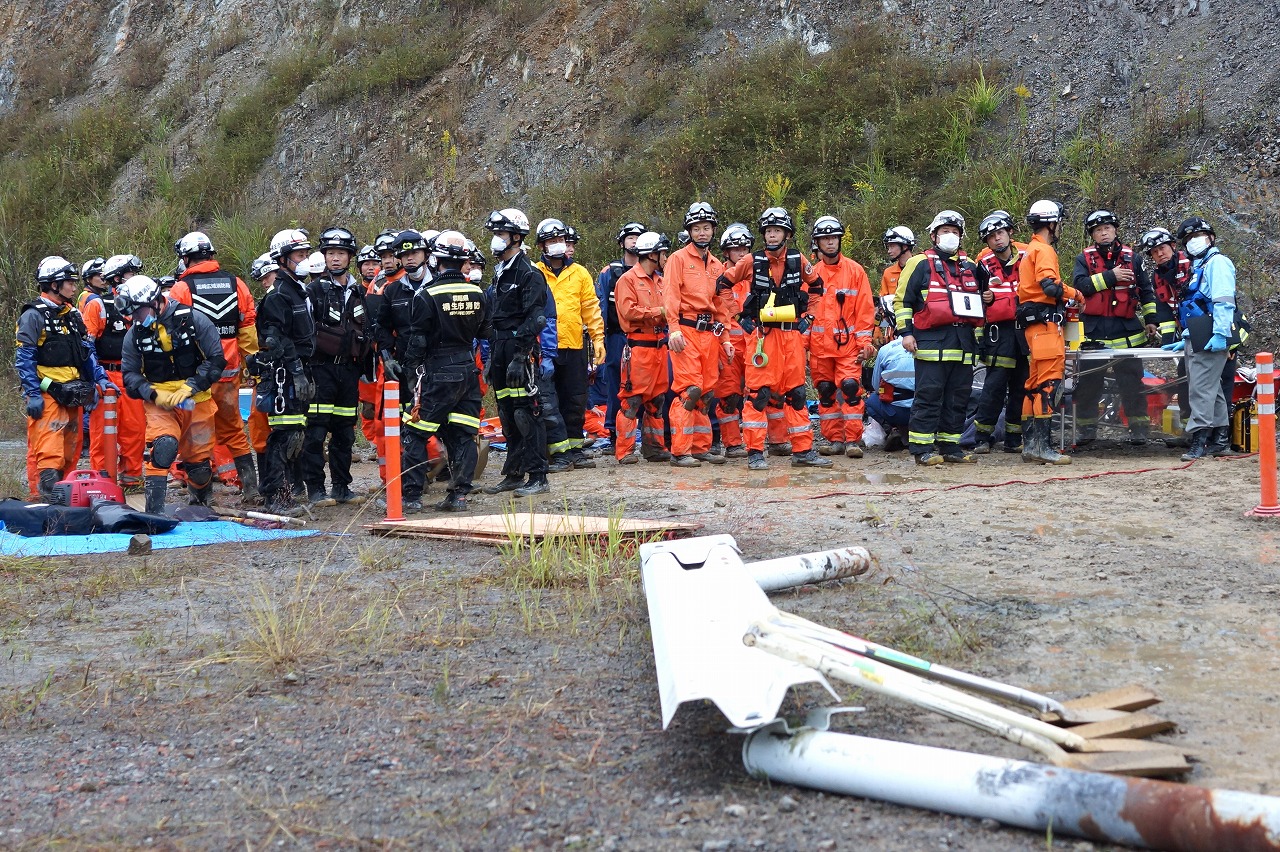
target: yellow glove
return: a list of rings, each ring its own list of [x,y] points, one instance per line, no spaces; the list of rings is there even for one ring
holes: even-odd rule
[[[156,405],[166,410],[172,410],[191,398],[194,392],[190,385],[184,382],[171,389],[156,388]]]
[[[259,344],[255,325],[249,325],[239,329],[237,336],[239,350],[242,357],[259,352]]]

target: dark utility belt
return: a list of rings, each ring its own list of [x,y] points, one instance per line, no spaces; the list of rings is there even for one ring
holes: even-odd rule
[[[104,361],[100,360],[99,363],[104,370],[109,370],[118,371],[122,370],[122,361]]]
[[[724,324],[715,321],[712,315],[708,314],[698,314],[696,319],[690,319],[682,316],[679,320],[680,325],[693,328],[699,331],[710,331],[717,336],[723,335],[724,330]]]
[[[796,330],[799,324],[795,322],[781,322],[763,321],[759,323],[762,327],[787,331]]]
[[[628,337],[626,343],[627,347],[660,348],[666,345],[668,341],[664,338],[652,339],[635,339]]]

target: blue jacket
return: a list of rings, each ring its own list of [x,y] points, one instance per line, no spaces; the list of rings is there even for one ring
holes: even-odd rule
[[[913,397],[915,387],[914,364],[914,356],[905,350],[899,337],[881,346],[877,354],[873,372],[871,393],[877,393],[882,381],[901,391],[910,391]],[[910,408],[913,400],[909,397],[904,399],[895,399],[892,404],[899,407]]]
[[[1186,328],[1188,319],[1211,314],[1213,318],[1213,333],[1230,339],[1236,308],[1236,274],[1233,262],[1213,246],[1201,257],[1194,260],[1186,297],[1181,300],[1179,307],[1182,324]]]

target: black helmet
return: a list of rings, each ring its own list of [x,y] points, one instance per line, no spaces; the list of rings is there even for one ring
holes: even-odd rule
[[[580,238],[579,234],[573,226],[567,226],[566,228],[565,241],[570,244],[575,244],[579,242]]]
[[[979,226],[979,238],[985,241],[988,236],[1000,230],[1008,230],[1012,232],[1014,225],[1012,217],[1006,210],[996,210],[989,213],[984,217]]]
[[[833,216],[826,215],[818,218],[815,222],[812,228],[811,237],[815,240],[820,237],[829,236],[837,236],[843,238],[846,232],[845,227],[840,220]]]
[[[631,235],[638,236],[646,232],[645,226],[637,222],[630,222],[623,225],[620,229],[617,235],[617,241],[620,246],[624,243],[626,237]]]
[[[1149,253],[1155,248],[1165,244],[1172,244],[1174,241],[1172,234],[1166,229],[1161,227],[1153,227],[1145,232],[1140,239],[1138,245],[1139,249],[1144,252]]]
[[[1092,212],[1087,215],[1084,221],[1084,228],[1086,235],[1091,235],[1093,230],[1098,227],[1104,225],[1111,225],[1117,228],[1119,227],[1119,219],[1113,212],[1104,209],[1100,209]]]
[[[356,255],[356,260],[357,266],[366,262],[378,262],[380,258],[378,253],[375,249],[373,245],[364,245]]]
[[[781,207],[770,207],[763,212],[760,217],[758,223],[761,230],[767,227],[774,226],[785,228],[789,235],[795,233],[795,228],[793,220],[788,211]]]
[[[684,228],[687,229],[693,224],[699,222],[708,222],[715,226],[718,224],[718,215],[710,203],[698,201],[692,204],[688,207],[684,219]]]
[[[1201,217],[1197,216],[1193,216],[1188,218],[1182,222],[1178,229],[1177,234],[1178,241],[1185,244],[1190,237],[1195,233],[1204,232],[1216,236],[1214,229],[1208,221]]]
[[[323,252],[327,249],[333,248],[347,250],[353,257],[358,251],[358,244],[356,239],[350,231],[344,228],[334,226],[322,231],[317,244],[317,249]]]
[[[416,250],[429,251],[428,242],[421,233],[415,230],[410,229],[398,233],[393,250],[396,257],[400,258],[409,253]]]

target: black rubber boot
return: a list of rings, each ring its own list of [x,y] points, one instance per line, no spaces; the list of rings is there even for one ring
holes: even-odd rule
[[[242,488],[242,501],[246,503],[253,503],[259,498],[257,473],[251,455],[247,453],[233,459]]]
[[[60,472],[54,469],[41,469],[38,474],[37,493],[44,502],[52,504],[55,502],[53,488],[58,483],[61,478]]]
[[[1193,431],[1190,436],[1190,445],[1188,450],[1180,457],[1182,461],[1193,461],[1202,458],[1206,455],[1207,447],[1210,435],[1211,429],[1207,428],[1201,428]]]
[[[1205,451],[1206,455],[1217,457],[1231,455],[1230,430],[1229,426],[1212,427]]]
[[[167,476],[147,476],[144,483],[145,503],[145,511],[150,514],[164,515],[165,511],[165,501],[167,485]]]

